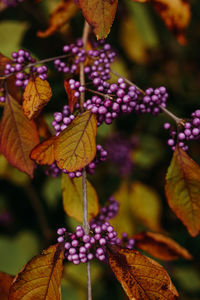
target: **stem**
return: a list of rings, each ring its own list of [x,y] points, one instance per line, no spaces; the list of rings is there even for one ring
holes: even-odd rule
[[[180,118],[179,118],[176,116],[166,108],[165,108],[161,105],[159,105],[159,108],[165,113],[173,119],[177,124],[177,125],[182,124],[184,124],[184,120]]]
[[[109,95],[105,94],[102,93],[88,88],[86,88],[84,89],[94,94],[96,94],[105,98],[109,98],[109,99],[113,100],[113,97]]]
[[[88,216],[88,212],[87,193],[87,184],[86,171],[84,167],[82,174],[82,191],[83,211],[83,228],[85,232],[85,234],[89,234],[90,226],[89,228]],[[92,294],[91,281],[90,262],[87,262],[87,276],[88,296],[88,300],[92,300]],[[83,42],[83,47],[86,48],[86,45],[90,29],[90,28],[89,24],[85,21],[82,38]],[[85,82],[84,63],[80,63],[80,84],[84,86]],[[85,101],[85,93],[81,93],[80,100],[80,106],[82,113],[83,111],[83,105]]]

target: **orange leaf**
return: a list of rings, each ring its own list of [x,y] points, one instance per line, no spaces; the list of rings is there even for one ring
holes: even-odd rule
[[[74,1],[75,0],[62,0],[50,15],[49,27],[45,31],[41,31],[37,32],[37,36],[44,38],[49,36],[56,32],[56,31],[66,23],[75,15],[78,10],[78,8]]]
[[[23,96],[23,107],[24,113],[27,117],[28,119],[32,119],[36,117],[40,112],[44,106],[48,103],[52,95],[51,89],[49,84],[47,80],[43,80],[39,77],[34,78],[30,77],[29,81],[25,89]]]
[[[9,300],[18,300],[22,299],[31,300],[35,299],[40,300],[61,300],[60,289],[61,280],[62,276],[64,253],[64,248],[62,244],[55,244],[42,252],[42,254],[36,256],[30,260],[27,264],[20,272],[16,277],[13,284],[10,289]]]
[[[39,142],[39,137],[37,131],[36,126],[34,122],[27,119],[24,114],[22,108],[18,103],[11,95],[7,94],[3,115],[0,126],[0,150],[7,159],[10,164],[32,177],[34,168],[34,163],[29,157],[31,151]]]
[[[67,214],[72,217],[81,222],[83,221],[83,217],[82,196],[82,178],[83,177],[70,179],[68,175],[66,174],[62,174],[62,185],[63,205],[64,209]],[[88,217],[90,221],[93,218],[98,214],[99,210],[98,197],[96,192],[94,188],[88,180],[87,182],[87,191],[88,213]]]
[[[8,300],[9,292],[10,288],[14,278],[14,276],[7,274],[3,272],[0,272],[0,290],[1,300]]]
[[[110,31],[110,29],[114,20],[116,12],[118,0],[86,0],[88,1],[82,0],[78,0],[79,5],[85,18],[90,25],[92,27],[97,38],[98,39],[106,38]]]
[[[34,160],[37,164],[46,165],[50,165],[55,161],[54,148],[54,143],[56,138],[57,138],[56,136],[52,136],[52,137],[44,141],[40,144],[38,145],[31,151],[30,158]]]
[[[57,164],[60,169],[65,169],[69,172],[72,172],[81,169],[91,162],[94,158],[96,153],[96,143],[97,123],[96,116],[89,111],[86,112],[76,117],[72,122],[66,129],[62,131],[55,141],[55,157]]]
[[[200,229],[200,171],[200,167],[189,157],[187,153],[180,148],[176,148],[174,152],[172,160],[167,172],[166,178],[165,191],[168,201],[169,205],[172,210],[181,220],[187,228],[191,236],[195,237],[199,233]]]
[[[77,104],[78,98],[76,97],[74,97],[75,90],[71,90],[69,82],[66,80],[64,80],[64,84],[65,90],[68,96],[68,101],[70,112],[73,113],[76,102]]]
[[[158,299],[163,300],[165,299],[170,300],[174,300],[178,298],[178,294],[176,289],[172,283],[168,274],[162,266],[153,260],[139,253],[138,251],[126,249],[119,246],[114,245],[110,245],[108,249],[109,263],[115,275],[121,284],[129,299],[148,300],[156,300]]]
[[[138,234],[133,237],[135,241],[135,247],[140,249],[159,259],[168,260],[173,260],[178,258],[181,257],[185,259],[192,259],[192,257],[188,251],[173,240],[170,238],[158,233],[148,232],[144,232]]]

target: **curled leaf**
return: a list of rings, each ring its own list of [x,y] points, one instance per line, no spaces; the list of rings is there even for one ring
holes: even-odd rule
[[[0,272],[0,292],[1,300],[8,300],[9,292],[11,286],[14,278],[14,276],[7,274],[3,272]]]
[[[54,148],[54,144],[56,137],[57,136],[52,136],[52,137],[44,141],[40,144],[35,147],[32,151],[30,155],[30,158],[34,160],[37,164],[46,165],[50,165],[55,161]]]
[[[64,250],[64,246],[61,244],[55,244],[42,252],[42,254],[36,256],[30,260],[27,264],[19,273],[16,277],[13,284],[10,289],[9,300],[17,300],[22,299],[31,300],[35,299],[40,300],[61,300],[60,289],[63,268]]]
[[[172,283],[168,274],[162,266],[153,260],[139,253],[138,251],[134,250],[125,249],[115,245],[110,245],[107,251],[109,259],[109,263],[116,277],[121,284],[129,299],[152,300],[174,300],[178,298],[178,293],[176,289]]]
[[[79,99],[74,96],[75,90],[72,90],[70,87],[70,85],[68,81],[66,80],[65,79],[64,84],[65,90],[68,96],[68,101],[70,112],[73,113],[76,102],[77,103],[78,100]]]

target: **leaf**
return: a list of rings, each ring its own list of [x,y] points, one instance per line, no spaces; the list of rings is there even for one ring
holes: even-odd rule
[[[55,244],[42,252],[42,254],[38,255],[33,258],[28,263],[20,272],[16,277],[12,286],[10,290],[9,300],[15,300],[22,299],[31,300],[35,299],[40,300],[61,300],[60,287],[62,275],[63,268],[64,250],[63,244]]]
[[[40,144],[38,145],[31,151],[30,158],[34,160],[37,164],[46,165],[50,165],[55,161],[54,148],[54,143],[57,137],[56,136],[52,136],[52,137],[44,141]]]
[[[68,215],[74,218],[78,221],[82,222],[83,220],[82,194],[82,178],[83,177],[70,179],[70,177],[66,174],[62,174],[62,186],[63,202],[63,206],[66,213]],[[88,180],[87,182],[87,190],[88,212],[88,217],[90,221],[92,219],[98,214],[99,210],[98,197],[96,192],[94,188]]]
[[[169,205],[172,210],[181,220],[187,228],[191,236],[195,237],[199,233],[200,229],[200,168],[188,155],[185,151],[180,148],[176,148],[174,152],[173,157],[167,172],[166,178],[165,191],[168,201]]]
[[[68,96],[68,101],[69,107],[71,114],[73,113],[75,106],[76,102],[77,104],[78,98],[76,97],[74,97],[75,90],[72,90],[70,87],[70,85],[68,81],[66,80],[64,80],[64,84],[65,90]]]
[[[125,249],[115,245],[109,245],[108,251],[109,263],[115,275],[121,284],[129,299],[148,300],[163,300],[161,299],[173,300],[178,298],[178,294],[174,286],[171,281],[169,276],[163,267],[159,264],[153,260],[139,253],[138,251],[134,250]]]
[[[55,141],[55,157],[57,164],[60,169],[65,169],[69,172],[72,172],[81,169],[91,162],[94,158],[96,153],[96,143],[97,123],[96,116],[89,111],[86,112],[76,117],[70,125],[64,130],[60,134]]]
[[[192,257],[188,251],[177,243],[172,239],[168,237],[158,233],[148,232],[144,232],[138,234],[133,237],[135,241],[135,247],[140,249],[159,259],[168,260],[173,260],[178,258],[181,257],[185,259],[192,259]]]
[[[14,276],[4,273],[5,272],[0,272],[0,290],[1,300],[8,300],[9,292],[9,290],[14,278]]]
[[[26,173],[31,177],[33,177],[34,163],[29,157],[31,150],[39,143],[39,139],[35,123],[27,119],[24,114],[21,107],[18,103],[12,96],[8,94],[6,98],[3,115],[0,126],[0,151],[7,159],[10,164],[22,171]]]
[[[50,138],[52,135],[49,127],[45,119],[43,114],[40,114],[35,120],[37,127],[40,138],[41,137],[45,139]]]
[[[79,5],[82,11],[84,17],[93,29],[97,39],[101,39],[106,38],[110,31],[110,29],[114,20],[116,12],[118,0],[78,0]]]
[[[39,77],[33,78],[35,77],[30,77],[29,81],[25,89],[23,96],[23,107],[24,113],[27,117],[28,119],[32,119],[36,117],[40,112],[44,106],[48,103],[52,95],[51,89],[49,84],[47,80],[43,80]]]
[[[78,8],[74,0],[62,0],[58,5],[53,11],[50,16],[49,25],[49,26],[45,31],[41,31],[37,32],[37,36],[44,38],[49,36],[56,32],[56,31],[64,25],[75,15],[78,10]]]

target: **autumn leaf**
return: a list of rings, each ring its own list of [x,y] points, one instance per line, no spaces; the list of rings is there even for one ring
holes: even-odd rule
[[[49,127],[45,119],[43,114],[40,114],[35,120],[37,126],[38,132],[40,137],[46,139],[50,138],[52,135]]]
[[[14,276],[7,274],[3,272],[0,272],[0,290],[1,300],[8,300],[9,292],[9,290],[13,281],[14,277]]]
[[[93,29],[97,39],[101,39],[106,38],[110,31],[110,29],[114,20],[116,12],[118,0],[78,0],[79,5],[82,11],[84,17]]]
[[[191,236],[195,237],[199,233],[200,229],[200,168],[188,155],[185,151],[177,147],[174,152],[173,157],[167,172],[166,178],[165,191],[168,201],[169,205],[172,210],[181,220],[187,228]]]
[[[62,174],[62,185],[63,205],[64,209],[67,215],[74,218],[78,221],[82,222],[83,220],[82,194],[82,178],[83,177],[70,179],[70,177],[66,174]],[[99,210],[98,197],[96,192],[94,188],[88,180],[87,181],[87,191],[88,213],[88,219],[90,220],[96,216],[98,214]]]
[[[72,122],[66,129],[62,131],[55,141],[55,157],[57,164],[60,169],[65,169],[70,172],[72,172],[81,169],[91,162],[94,158],[96,153],[96,143],[97,123],[96,116],[89,111],[86,112],[76,117]]]
[[[138,234],[133,237],[135,241],[135,247],[140,249],[159,259],[166,260],[168,261],[177,259],[181,257],[185,259],[192,259],[192,257],[188,251],[177,243],[172,239],[168,237],[158,233],[148,232],[144,232]]]
[[[168,274],[162,266],[153,260],[139,253],[138,251],[126,249],[119,246],[114,245],[110,245],[107,250],[108,255],[109,259],[109,263],[116,277],[121,284],[129,299],[152,300],[156,300],[158,299],[163,300],[165,299],[170,300],[174,300],[178,298],[178,293],[176,289],[172,283]]]
[[[29,157],[31,150],[39,143],[39,139],[35,123],[27,119],[24,114],[22,108],[19,104],[11,95],[7,94],[3,115],[0,126],[0,151],[6,158],[10,164],[22,171],[26,173],[31,177],[33,176],[34,167],[34,163]]]
[[[64,80],[64,84],[65,90],[68,96],[68,101],[69,109],[71,113],[72,114],[74,110],[75,106],[76,102],[77,104],[78,98],[74,96],[75,90],[72,90],[70,87],[70,85],[68,81],[66,80]]]
[[[31,151],[30,158],[34,160],[37,164],[46,165],[50,165],[55,161],[54,148],[54,143],[57,137],[56,136],[52,136],[52,137],[44,141],[40,144],[38,145]]]
[[[51,89],[49,84],[47,80],[43,80],[39,77],[33,78],[35,77],[30,77],[29,81],[25,89],[23,96],[23,107],[24,113],[27,117],[28,119],[32,119],[36,117],[40,112],[44,106],[48,103],[52,95]]]
[[[35,299],[40,300],[61,300],[60,287],[62,275],[63,268],[64,250],[63,244],[55,244],[42,252],[42,254],[36,256],[29,261],[26,265],[19,273],[16,277],[13,284],[10,289],[9,300],[17,300],[22,299],[31,300]]]
[[[62,0],[58,5],[53,11],[50,16],[49,25],[49,26],[45,31],[41,31],[37,32],[37,36],[44,38],[49,36],[56,32],[56,31],[64,25],[75,15],[78,10],[78,8],[74,0]]]

